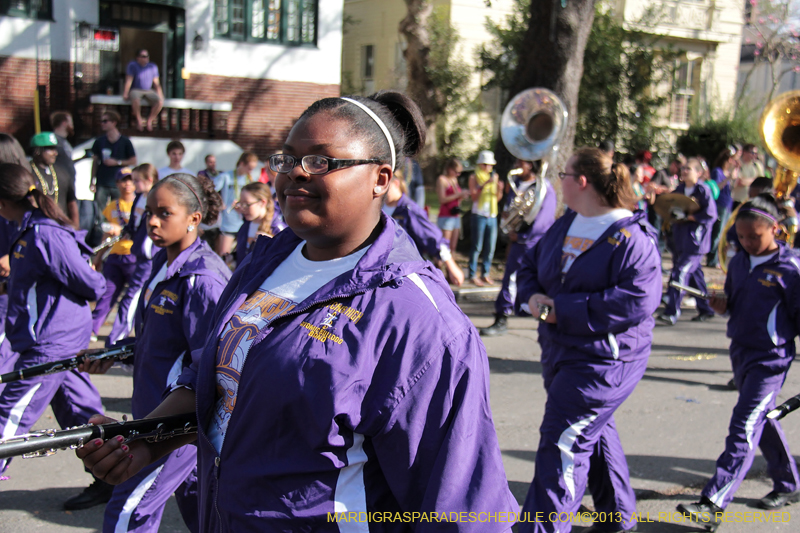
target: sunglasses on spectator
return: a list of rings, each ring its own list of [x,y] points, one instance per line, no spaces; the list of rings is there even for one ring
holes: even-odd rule
[[[144,58],[149,58],[149,55],[140,55],[137,57]]]

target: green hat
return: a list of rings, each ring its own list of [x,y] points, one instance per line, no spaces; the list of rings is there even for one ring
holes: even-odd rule
[[[58,144],[58,142],[55,134],[51,132],[42,132],[33,136],[31,140],[31,147],[56,147]]]

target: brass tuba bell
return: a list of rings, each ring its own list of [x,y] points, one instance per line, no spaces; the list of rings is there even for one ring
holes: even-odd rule
[[[509,152],[518,159],[528,161],[542,160],[539,174],[535,186],[520,194],[509,175],[509,184],[516,196],[504,211],[499,228],[505,233],[518,230],[524,223],[531,224],[542,207],[546,193],[545,176],[548,167],[557,152],[560,141],[566,129],[568,113],[561,99],[548,89],[542,88],[531,88],[518,94],[507,104],[501,119],[500,131],[502,140]]]
[[[781,94],[768,103],[760,119],[759,131],[766,148],[777,162],[773,183],[776,198],[779,203],[791,204],[790,195],[797,183],[798,173],[800,169],[800,89]],[[732,214],[721,235],[718,250],[718,258],[723,270],[727,272],[727,243],[724,238],[730,228],[735,222],[738,207]],[[782,225],[783,234],[781,238],[791,246],[797,229],[797,217],[793,216],[785,219]]]

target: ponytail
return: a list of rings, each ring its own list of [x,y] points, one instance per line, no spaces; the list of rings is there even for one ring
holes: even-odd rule
[[[610,207],[632,209],[636,203],[636,199],[631,183],[630,174],[614,168],[612,158],[597,148],[585,147],[577,150],[573,155],[575,159],[573,166],[576,174],[585,176],[587,180],[599,195],[604,204]]]
[[[55,202],[36,187],[33,174],[21,165],[10,163],[1,163],[0,168],[0,199],[13,201],[27,211],[38,208],[45,216],[63,226],[71,226],[71,222]]]

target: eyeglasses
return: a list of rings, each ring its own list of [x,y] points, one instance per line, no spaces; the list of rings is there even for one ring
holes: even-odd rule
[[[257,200],[249,203],[245,203],[241,201],[237,201],[234,205],[235,208],[248,208],[253,205],[261,202]]]
[[[142,58],[149,58],[149,55],[140,55],[137,57]]]
[[[569,173],[564,172],[560,172],[559,171],[558,176],[560,180],[564,180],[567,176],[578,176],[581,174]]]
[[[339,159],[318,155],[309,155],[298,158],[292,155],[280,154],[270,155],[268,160],[270,169],[274,172],[279,173],[290,173],[299,163],[306,173],[313,175],[321,175],[338,169],[367,164],[378,164],[383,162],[379,159]]]

